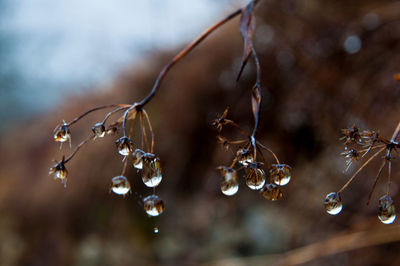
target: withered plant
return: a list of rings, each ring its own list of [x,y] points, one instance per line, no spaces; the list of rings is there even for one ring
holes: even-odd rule
[[[343,186],[339,191],[330,193],[326,197],[324,203],[326,210],[329,214],[335,215],[341,212],[343,205],[342,206],[341,192],[350,185],[350,184],[368,164],[376,158],[381,158],[382,162],[377,172],[377,174],[368,198],[367,204],[369,204],[377,183],[385,166],[387,165],[387,193],[378,200],[378,217],[381,222],[385,224],[393,223],[396,218],[395,207],[392,198],[390,197],[391,175],[392,160],[394,159],[394,152],[399,153],[400,145],[397,140],[400,132],[400,122],[399,122],[391,138],[391,139],[384,138],[379,132],[371,130],[361,130],[355,125],[350,128],[342,130],[343,135],[342,139],[344,142],[345,150],[342,154],[346,159],[347,163],[346,172],[354,161],[361,160],[369,157],[358,169]]]
[[[246,172],[246,181],[249,187],[261,191],[266,198],[275,200],[282,196],[279,187],[288,183],[290,179],[289,166],[280,164],[274,153],[268,148],[256,140],[256,135],[260,117],[261,95],[261,87],[260,83],[261,77],[260,64],[252,40],[256,24],[254,9],[259,0],[252,0],[246,6],[235,11],[207,29],[198,37],[188,45],[163,67],[156,80],[150,93],[140,101],[129,104],[111,104],[93,108],[89,110],[68,122],[63,121],[54,131],[54,140],[61,143],[68,142],[71,147],[71,133],[70,128],[84,117],[93,112],[112,108],[105,116],[103,120],[92,125],[90,135],[77,146],[69,156],[63,156],[50,170],[50,174],[53,174],[55,179],[59,179],[66,187],[68,173],[66,165],[84,145],[95,139],[103,138],[107,135],[119,135],[115,142],[118,153],[123,156],[123,164],[121,174],[112,178],[110,190],[118,195],[127,196],[132,190],[126,174],[128,165],[141,171],[142,180],[145,185],[153,189],[153,193],[142,200],[143,207],[149,216],[157,216],[164,211],[164,203],[156,194],[156,188],[162,180],[161,166],[159,158],[154,154],[155,136],[149,116],[145,109],[146,105],[150,102],[158,91],[164,78],[172,67],[183,58],[213,32],[227,22],[240,15],[239,29],[244,41],[244,50],[241,64],[237,78],[237,82],[250,57],[254,60],[257,73],[256,81],[252,89],[252,98],[251,102],[254,119],[254,128],[251,135],[246,134],[237,124],[230,120],[226,119],[227,111],[214,124],[221,130],[224,125],[232,125],[240,129],[246,139],[238,141],[226,141],[227,144],[238,144],[242,146],[236,153],[236,157],[230,167],[220,167],[224,177],[222,192],[229,195],[235,194],[235,182],[237,183],[237,171],[244,168]],[[276,162],[270,165],[261,150],[265,150],[272,154]],[[133,139],[135,126],[141,135],[140,140]],[[270,176],[270,184],[264,185],[268,172]],[[257,161],[257,153],[261,156],[262,162]],[[238,169],[232,170],[238,164],[243,165]],[[111,121],[111,117],[118,114],[117,118]]]

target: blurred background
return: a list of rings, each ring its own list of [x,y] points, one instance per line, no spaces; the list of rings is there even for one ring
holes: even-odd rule
[[[239,83],[234,83],[244,47],[238,29],[238,18],[230,21],[174,67],[147,108],[156,136],[155,152],[162,160],[163,180],[157,192],[166,204],[166,210],[159,218],[148,218],[134,194],[124,199],[109,193],[110,179],[120,174],[122,163],[113,143],[120,135],[110,136],[87,144],[67,166],[69,172],[67,189],[47,175],[53,161],[71,152],[67,144],[61,150],[52,138],[52,129],[64,119],[69,121],[90,108],[111,103],[130,103],[142,99],[151,88],[160,70],[177,52],[206,28],[248,1],[209,1],[125,1],[51,1],[47,0],[25,1],[2,0],[0,4],[0,137],[0,265],[332,265],[399,265],[400,231],[397,220],[391,226],[380,223],[376,215],[377,201],[386,191],[386,171],[378,184],[370,205],[365,205],[381,160],[372,162],[342,194],[344,209],[338,217],[326,214],[322,204],[326,194],[339,189],[361,164],[357,162],[344,174],[345,160],[339,154],[344,150],[339,129],[357,124],[361,129],[375,129],[389,139],[399,120],[400,86],[392,77],[400,71],[400,3],[396,1],[365,1],[264,0],[256,7],[257,26],[254,39],[262,67],[263,103],[258,139],[273,150],[283,162],[292,166],[292,180],[283,190],[284,198],[276,202],[267,201],[259,194],[247,188],[242,177],[238,194],[232,197],[223,196],[219,189],[220,177],[215,167],[229,164],[233,158],[216,141],[217,132],[209,125],[217,114],[230,107],[229,117],[249,131],[252,127],[250,91],[255,78],[255,69],[251,59]],[[93,124],[101,120],[107,111],[101,111],[85,118],[71,127],[72,144],[76,145],[88,135]],[[130,166],[127,176],[138,195],[145,196],[153,192],[143,186],[138,173]],[[392,193],[396,206],[400,201],[398,193],[399,167],[394,159]],[[235,136],[234,130],[227,129],[223,134]]]

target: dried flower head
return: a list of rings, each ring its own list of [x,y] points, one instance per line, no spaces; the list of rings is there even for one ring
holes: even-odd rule
[[[387,184],[387,191],[386,195],[380,198],[378,206],[378,216],[381,221],[386,224],[392,223],[396,217],[393,201],[390,197],[391,172],[391,168],[393,156],[393,151],[398,152],[400,146],[397,140],[400,130],[400,121],[394,131],[391,139],[386,139],[374,130],[365,130],[361,131],[355,126],[349,129],[345,129],[343,130],[345,142],[345,150],[342,154],[347,160],[347,170],[354,160],[360,160],[366,157],[372,150],[375,153],[369,157],[348,180],[337,193],[330,193],[326,198],[324,203],[328,213],[333,214],[338,214],[342,208],[342,204],[340,196],[341,192],[350,185],[350,184],[367,165],[376,158],[383,158],[382,162],[377,173],[376,177],[369,195],[367,205],[369,203],[379,178],[386,164],[387,166],[388,179]],[[378,156],[384,154],[384,156]]]
[[[54,179],[60,179],[62,184],[63,184],[65,188],[66,185],[68,173],[68,172],[65,166],[64,158],[60,161],[56,162],[56,164],[52,167],[51,167],[49,172],[50,176],[52,174],[54,175]]]
[[[226,108],[221,116],[219,114],[218,117],[212,123],[212,124],[220,133],[222,130],[223,126],[227,124],[229,122],[226,119],[228,112],[229,108]]]
[[[70,141],[71,138],[71,134],[69,128],[69,126],[64,120],[61,125],[57,128],[56,129],[53,138],[54,136],[54,140],[58,142],[63,142]]]
[[[360,143],[361,141],[361,137],[360,132],[357,126],[355,125],[352,126],[352,127],[344,129],[342,129],[343,136],[342,139],[345,140],[345,145],[353,143]]]

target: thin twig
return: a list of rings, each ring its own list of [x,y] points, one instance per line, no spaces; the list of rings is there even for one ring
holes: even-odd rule
[[[151,153],[155,152],[154,151],[155,139],[155,135],[153,131],[151,123],[149,117],[147,113],[143,108],[142,110],[143,114],[147,121],[147,122],[151,136]]]
[[[96,135],[92,135],[90,136],[84,140],[78,145],[77,145],[75,149],[72,153],[72,154],[67,157],[68,158],[64,160],[64,163],[66,163],[73,158],[73,157],[79,150],[82,146],[88,142],[96,137]]]
[[[242,9],[240,8],[207,29],[199,36],[174,57],[168,64],[163,67],[156,80],[151,91],[139,104],[140,107],[143,107],[153,98],[160,86],[162,81],[165,77],[169,70],[186,55],[191,51],[207,37],[213,32],[221,26],[235,17],[242,13]]]
[[[71,121],[68,123],[67,123],[69,126],[79,121],[79,120],[87,115],[92,112],[103,109],[115,107],[123,107],[127,108],[131,106],[132,105],[124,104],[109,104],[111,105],[106,105],[97,107],[89,110],[79,116],[75,118]]]
[[[262,142],[257,141],[257,145],[263,149],[269,152],[274,158],[277,164],[280,164],[279,160],[275,153],[270,149],[261,143]]]
[[[383,151],[387,148],[384,148],[386,147],[382,148],[367,160],[353,175],[345,184],[338,192],[339,193],[343,191],[354,179],[361,171],[364,167],[376,157]]]
[[[367,204],[368,206],[372,197],[373,192],[375,189],[377,182],[382,171],[384,166],[385,166],[386,162],[386,160],[383,160],[383,161],[380,167],[376,177],[368,198]]]

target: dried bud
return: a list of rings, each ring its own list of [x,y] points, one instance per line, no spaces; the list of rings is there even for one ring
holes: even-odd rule
[[[62,125],[58,127],[54,135],[54,140],[58,142],[65,142],[71,139],[71,133],[70,133],[68,124],[64,121],[63,121]]]
[[[115,193],[116,194],[124,196],[131,191],[131,187],[129,182],[127,178],[123,176],[117,176],[112,178],[111,191]]]
[[[358,127],[355,125],[353,125],[353,127],[346,129],[342,129],[343,136],[342,139],[345,140],[345,144],[358,143],[362,142],[361,141],[361,136]]]
[[[144,207],[144,209],[148,215],[153,216],[157,216],[161,214],[164,210],[165,209],[163,201],[156,195],[150,195],[143,199]]]
[[[237,161],[241,164],[245,166],[249,165],[249,164],[253,163],[253,156],[249,150],[247,149],[239,149],[236,154]]]
[[[49,174],[54,174],[54,179],[60,179],[62,184],[66,185],[67,180],[68,172],[65,166],[64,157],[62,160],[58,162],[51,168],[50,169]]]
[[[123,136],[115,142],[119,153],[124,156],[128,156],[132,151],[133,150],[132,146],[132,142],[131,141],[128,137],[124,136]]]
[[[266,184],[262,189],[261,187],[260,193],[268,200],[275,201],[282,197],[283,195],[279,187],[275,184]]]
[[[341,198],[339,193],[333,192],[327,195],[324,201],[324,205],[326,210],[328,214],[335,215],[336,215],[341,212],[341,211],[343,207]]]
[[[272,166],[271,164],[270,174],[272,179],[274,183],[280,186],[284,186],[284,185],[288,184],[291,178],[291,174],[290,173],[291,167],[285,164],[273,164]]]
[[[158,158],[156,158],[154,154],[148,153],[147,153],[142,157],[143,163],[142,180],[145,185],[149,187],[155,187],[159,185],[162,180],[161,166]]]
[[[220,133],[222,130],[223,126],[227,124],[227,120],[226,119],[228,113],[228,109],[227,107],[222,115],[222,116],[217,115],[219,116],[212,122],[212,124]]]
[[[221,185],[221,192],[227,196],[231,196],[237,193],[239,188],[238,178],[237,171],[229,167],[222,166],[217,168],[221,171],[222,178]]]
[[[379,199],[378,208],[378,217],[381,222],[385,224],[389,224],[393,223],[396,218],[395,207],[391,198],[392,197],[386,196],[384,196]]]
[[[265,173],[262,169],[258,168],[258,167],[257,163],[251,163],[247,169],[245,170],[247,171],[246,176],[246,183],[249,188],[253,190],[258,190],[262,188],[264,186],[265,182]]]
[[[102,138],[104,137],[106,132],[104,124],[100,122],[101,123],[96,123],[92,128],[93,133],[97,136],[96,137]]]
[[[138,169],[142,169],[143,167],[143,157],[144,157],[146,153],[143,151],[139,149],[136,149],[133,153],[133,166]]]

